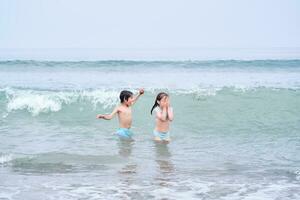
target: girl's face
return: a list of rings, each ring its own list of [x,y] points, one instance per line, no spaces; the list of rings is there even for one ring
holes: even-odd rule
[[[159,100],[157,100],[157,102],[161,107],[161,104],[163,104],[168,101],[169,97],[165,95]]]

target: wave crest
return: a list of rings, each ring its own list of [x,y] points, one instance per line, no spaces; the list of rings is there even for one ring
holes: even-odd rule
[[[5,111],[1,116],[5,118],[12,112],[22,110],[31,113],[32,116],[36,116],[42,113],[58,112],[71,105],[79,106],[81,112],[85,107],[89,110],[97,110],[99,107],[103,109],[111,108],[119,103],[119,98],[118,98],[120,90],[103,89],[70,91],[49,91],[29,89],[4,88],[6,89],[0,89],[0,105]],[[173,99],[176,99],[181,102],[186,98],[190,98],[198,100],[206,100],[214,98],[224,101],[237,102],[242,101],[240,97],[245,98],[269,99],[271,94],[276,98],[289,98],[294,99],[298,97],[300,90],[296,89],[269,88],[263,87],[219,87],[210,87],[206,88],[200,86],[196,88],[185,90],[177,90],[152,88],[146,88],[146,93],[144,98],[148,101],[153,102],[157,93],[163,91],[170,93]],[[135,93],[137,89],[127,88]],[[147,107],[152,105],[143,105]]]
[[[0,154],[0,165],[5,164],[13,160],[12,155],[10,154]]]
[[[91,103],[95,107],[100,104],[105,108],[111,107],[117,104],[118,100],[118,92],[116,91],[97,90],[91,91],[58,91],[46,91],[24,90],[12,89],[6,88],[8,89],[4,89],[5,94],[8,101],[6,108],[9,113],[16,110],[26,110],[35,116],[41,113],[56,112],[60,111],[64,105],[69,105],[76,102],[83,101],[87,101]]]

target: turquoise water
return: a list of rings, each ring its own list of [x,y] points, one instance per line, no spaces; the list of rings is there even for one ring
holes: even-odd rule
[[[300,193],[300,60],[221,61],[158,61],[154,62],[134,61],[64,62],[26,61],[0,61],[0,199],[199,199],[300,199]],[[95,120],[96,114],[110,112],[118,102],[119,92],[123,89],[129,89],[136,92],[139,87],[144,87],[146,92],[133,108],[133,128],[135,141],[131,143],[119,141],[114,134],[117,128],[117,119],[110,121]],[[169,92],[175,115],[175,119],[171,126],[172,143],[168,145],[157,145],[152,142],[152,132],[154,125],[154,120],[150,113],[156,94],[160,91]]]

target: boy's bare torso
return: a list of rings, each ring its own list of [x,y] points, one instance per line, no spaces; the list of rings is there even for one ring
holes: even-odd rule
[[[120,128],[130,128],[132,123],[132,114],[131,107],[126,106],[124,105],[120,105],[118,109],[118,113],[119,125]]]

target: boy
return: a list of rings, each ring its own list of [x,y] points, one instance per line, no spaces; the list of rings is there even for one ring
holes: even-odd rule
[[[100,114],[96,116],[96,118],[101,119],[109,120],[113,118],[116,114],[118,114],[119,124],[119,129],[117,130],[117,134],[121,137],[125,139],[132,139],[132,133],[130,130],[132,122],[132,115],[131,106],[137,101],[140,96],[144,94],[144,90],[140,89],[138,94],[135,96],[133,96],[133,93],[129,91],[125,90],[123,90],[120,94],[120,98],[121,104],[116,107],[112,112],[111,114],[104,115]]]

